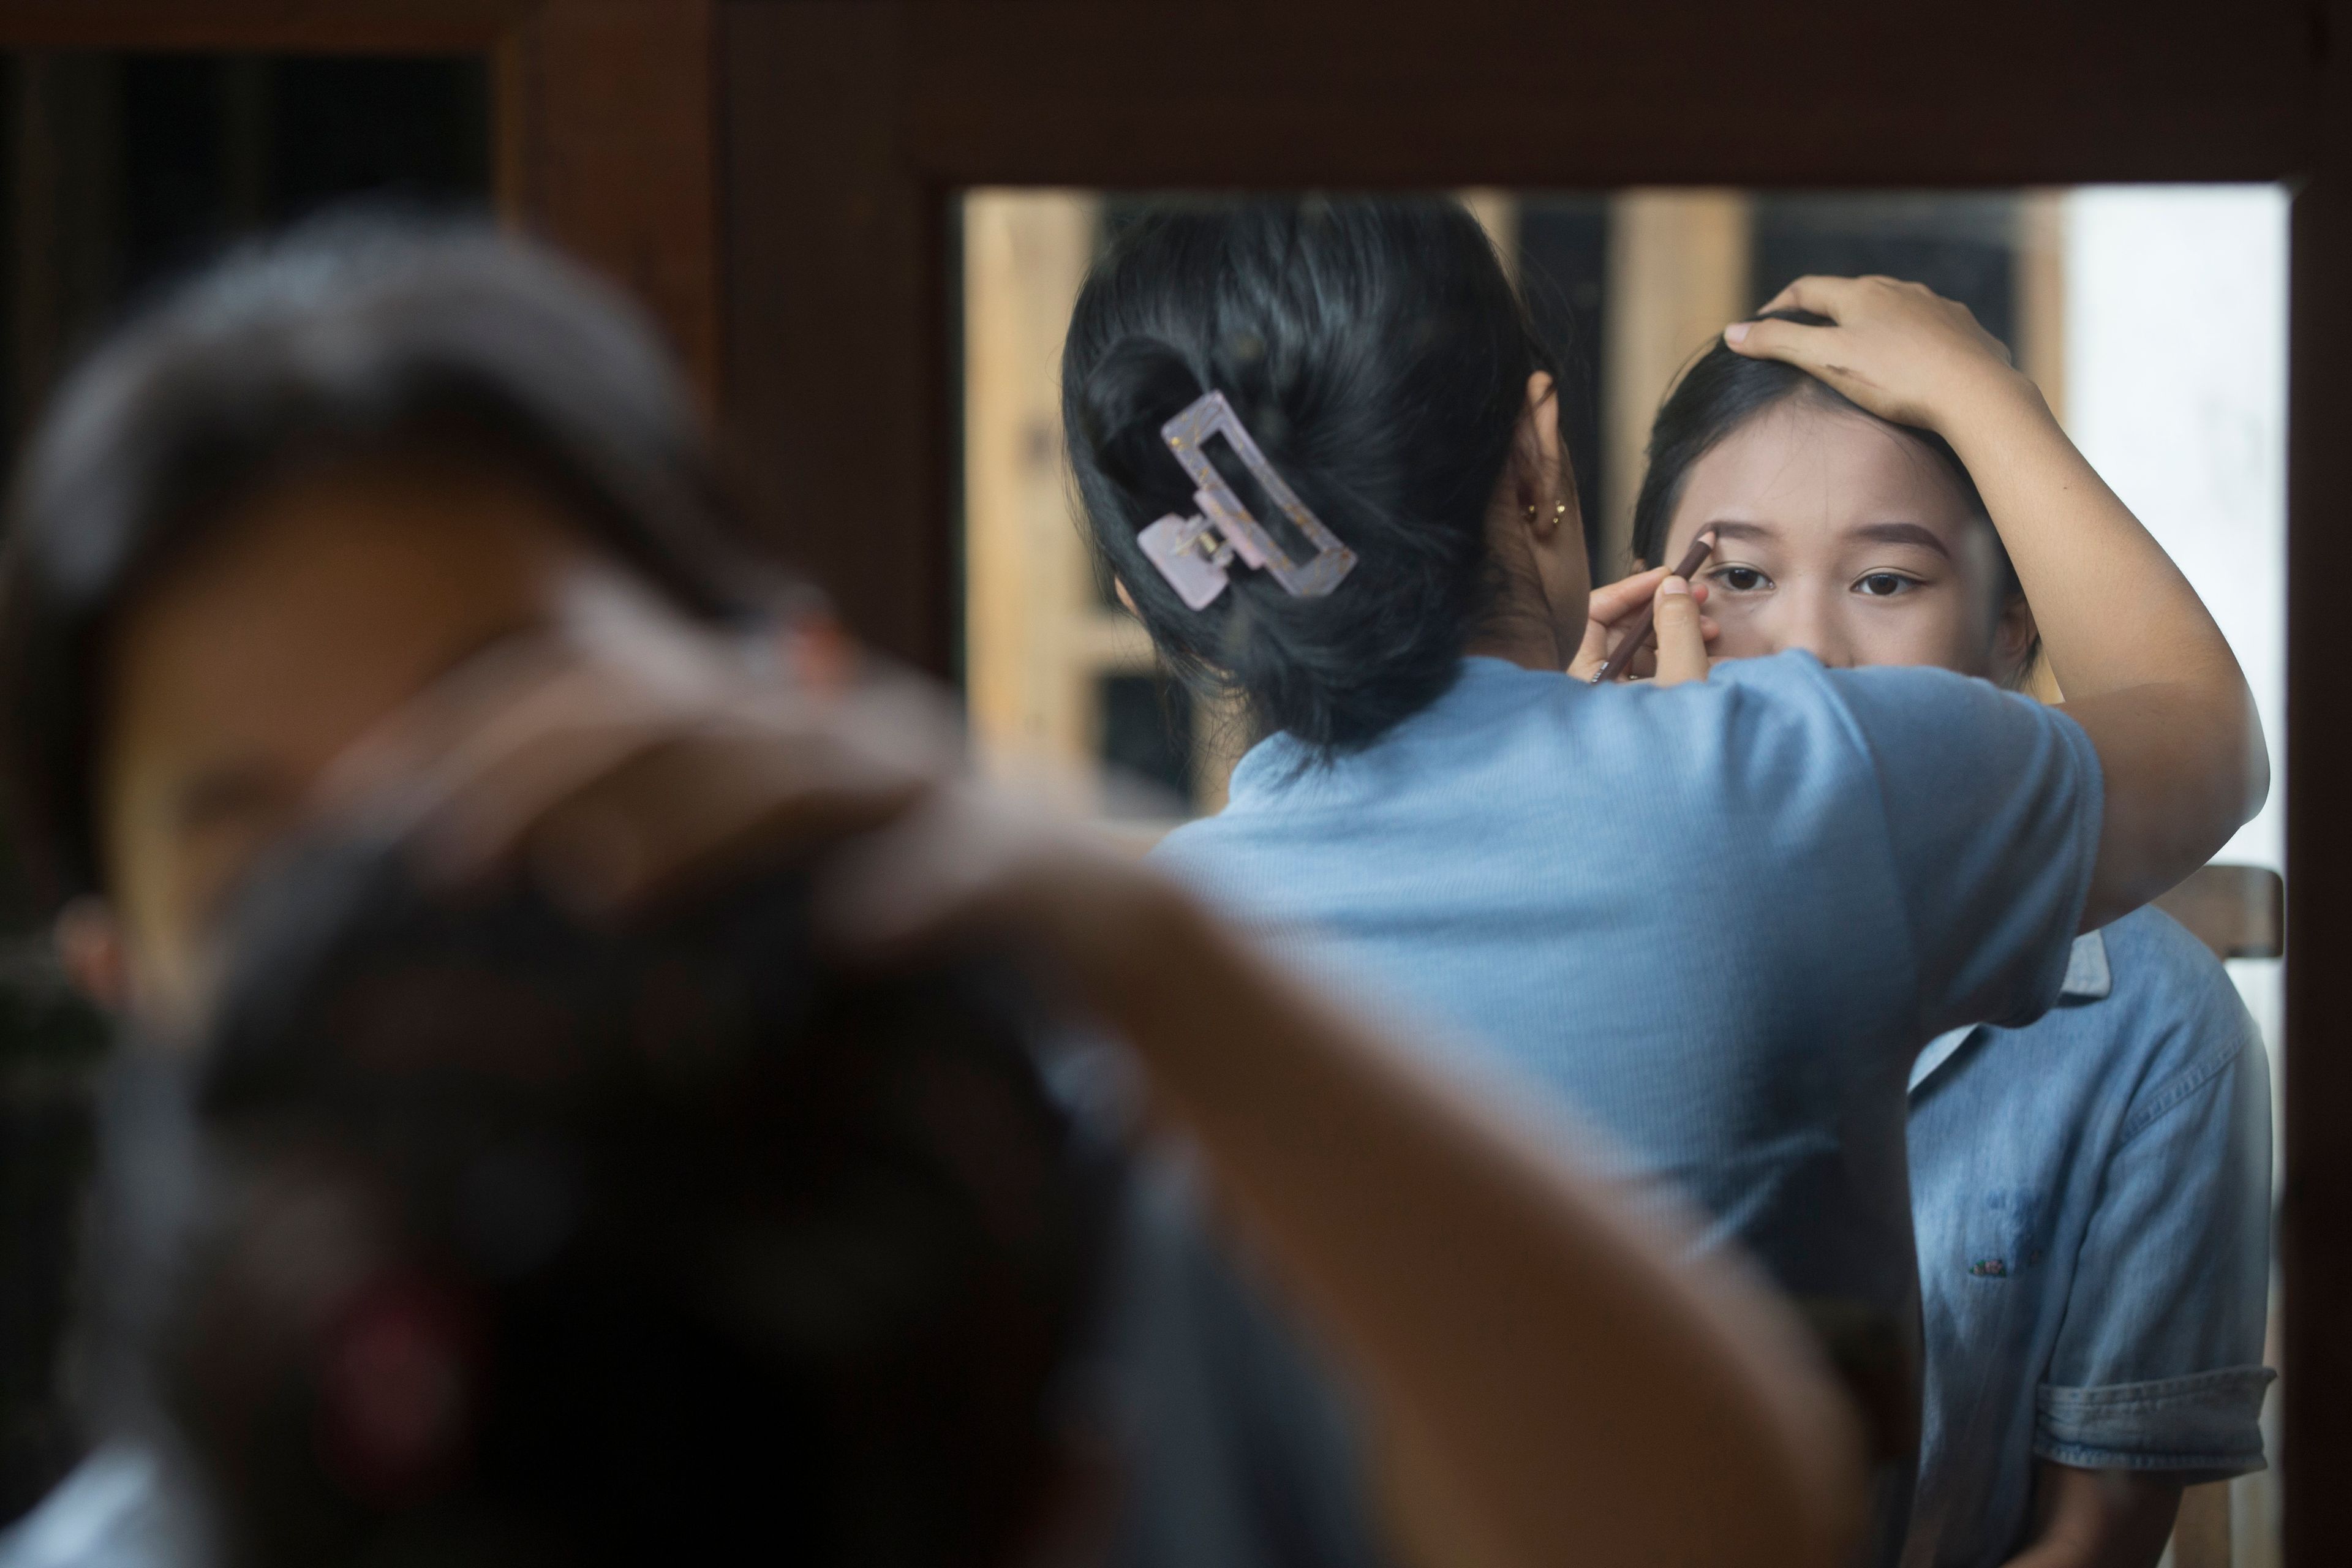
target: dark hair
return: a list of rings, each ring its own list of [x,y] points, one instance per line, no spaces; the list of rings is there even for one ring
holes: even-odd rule
[[[1323,752],[1360,747],[1436,699],[1454,681],[1465,646],[1493,603],[1486,519],[1536,371],[1555,368],[1486,234],[1460,204],[1444,199],[1247,200],[1154,211],[1119,233],[1088,277],[1075,309],[1063,360],[1063,403],[1076,483],[1098,563],[1126,586],[1167,668],[1194,689],[1239,694],[1261,732],[1282,731]],[[1203,611],[1190,610],[1140,552],[1136,534],[1162,515],[1196,511],[1191,482],[1160,436],[1160,426],[1208,390],[1222,391],[1280,477],[1357,557],[1355,569],[1327,597],[1293,597],[1264,573],[1235,570],[1229,590]],[[1255,513],[1273,515],[1237,461],[1219,465]]]
[[[257,880],[236,921],[224,999],[183,1101],[195,1133],[178,1181],[198,1194],[138,1349],[171,1451],[184,1451],[236,1563],[635,1563],[737,1551],[750,1540],[794,1563],[869,1566],[1000,1563],[1034,1526],[1065,1453],[1074,1372],[1085,1355],[1118,1184],[1117,1159],[1046,1090],[1024,1003],[997,972],[973,965],[880,979],[842,976],[813,957],[803,879],[781,875],[634,935],[583,931],[528,889],[453,901],[421,892],[396,847],[317,844]]]
[[[431,450],[509,468],[547,488],[588,534],[698,616],[749,613],[755,584],[728,546],[698,420],[668,356],[640,313],[616,292],[556,255],[480,225],[341,212],[235,254],[166,294],[114,334],[68,380],[33,437],[11,500],[10,537],[0,564],[0,765],[11,787],[11,811],[36,887],[57,901],[100,882],[91,804],[99,685],[110,617],[240,500],[295,471],[358,456]]]
[[[1718,337],[1686,370],[1664,399],[1653,423],[1643,479],[1634,504],[1631,543],[1635,559],[1644,567],[1659,565],[1672,517],[1693,467],[1717,446],[1757,416],[1789,399],[1801,396],[1871,419],[1877,418],[1801,369],[1780,361],[1748,357],[1735,352]],[[1957,485],[1968,509],[1979,518],[1987,514],[1974,480],[1948,442],[1934,431],[1906,426],[1892,426],[1932,454]],[[1992,535],[2001,600],[2022,592],[2014,569],[1997,535]],[[1828,318],[1800,310],[1769,311],[1764,318],[1812,326],[1831,325]]]

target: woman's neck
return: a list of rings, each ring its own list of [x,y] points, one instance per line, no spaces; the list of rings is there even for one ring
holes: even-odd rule
[[[1562,650],[1549,613],[1538,595],[1528,595],[1516,581],[1510,585],[1465,647],[1465,656],[1493,658],[1528,668],[1559,672],[1566,669],[1574,650]]]

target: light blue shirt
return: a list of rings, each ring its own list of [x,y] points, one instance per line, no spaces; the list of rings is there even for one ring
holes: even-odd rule
[[[1602,687],[1474,658],[1447,695],[1362,750],[1319,764],[1285,734],[1255,746],[1234,771],[1227,809],[1171,834],[1158,857],[1257,928],[1268,946],[1438,1023],[1419,1035],[1438,1062],[1512,1095],[1588,1156],[1595,1123],[1638,1173],[1668,1181],[1713,1221],[1706,1239],[1743,1243],[1795,1295],[1868,1307],[1902,1330],[1916,1323],[1916,1288],[1904,1145],[1907,1068],[1930,1037],[1974,1018],[2030,1022],[2056,999],[2095,860],[2103,795],[2096,755],[2081,727],[2053,710],[1979,681],[1927,668],[1827,670],[1802,652],[1726,665],[1703,684]]]
[[[2211,1480],[2262,1468],[2259,1412],[2271,1373],[2262,1366],[2269,1272],[2271,1105],[2266,1058],[2256,1029],[2219,962],[2170,918],[2150,908],[2078,940],[2059,1006],[2028,1028],[1962,1028],[1935,1041],[1915,1067],[1910,1152],[1928,1352],[1922,1468],[1907,1565],[1987,1568],[2009,1560],[2027,1534],[2035,1458],[2074,1466],[2165,1471],[2184,1481]]]

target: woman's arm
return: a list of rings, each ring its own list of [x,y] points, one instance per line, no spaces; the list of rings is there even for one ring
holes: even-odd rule
[[[2206,861],[2259,806],[2269,788],[2267,755],[2251,694],[2231,650],[2192,589],[2154,540],[2074,448],[2035,389],[1962,307],[1916,285],[1882,278],[1798,279],[1766,309],[1798,308],[1832,318],[1830,327],[1763,320],[1727,328],[1727,342],[1738,352],[1796,364],[1874,415],[1941,434],[1968,467],[2021,579],[2069,712],[2095,743],[2106,781],[2100,852],[2082,925],[2100,927],[2172,886]]]
[[[623,911],[762,856],[832,845],[825,906],[846,950],[877,963],[908,948],[977,939],[1033,955],[1139,1053],[1160,1107],[1198,1138],[1223,1194],[1263,1235],[1301,1296],[1354,1356],[1391,1446],[1486,1563],[1540,1568],[1574,1561],[1825,1566],[1850,1538],[1859,1504],[1857,1440],[1840,1398],[1780,1306],[1727,1265],[1689,1265],[1592,1176],[1566,1167],[1423,1070],[1375,1024],[1289,977],[1150,868],[1076,830],[1040,823],[938,774],[922,704],[852,694],[829,701],[733,685],[720,658],[705,693],[684,702],[605,659],[557,657],[511,694],[467,693],[457,712],[412,714],[378,740],[340,788],[360,800],[425,756],[443,758],[404,792],[428,838],[453,847],[449,867],[527,863],[588,909]],[[471,738],[456,749],[402,739],[454,728]]]
[[[1227,1200],[1265,1240],[1303,1300],[1352,1356],[1397,1456],[1475,1563],[1537,1565],[1584,1561],[1728,1565],[1832,1562],[1856,1524],[1858,1454],[1852,1419],[1785,1310],[1729,1267],[1680,1261],[1675,1239],[1633,1218],[1600,1181],[1549,1156],[1511,1125],[1429,1073],[1378,1026],[1271,963],[1152,869],[1064,831],[1034,832],[946,795],[838,870],[844,923],[865,943],[930,942],[954,932],[1024,933],[1053,959],[1078,1001],[1135,1047],[1163,1110],[1198,1140]]]
[[[2168,1541],[2182,1497],[2182,1485],[2162,1472],[2103,1471],[2077,1468],[2045,1460],[2037,1462],[2035,1479],[2036,1530],[2032,1542],[2008,1563],[2006,1568],[2155,1568]]]

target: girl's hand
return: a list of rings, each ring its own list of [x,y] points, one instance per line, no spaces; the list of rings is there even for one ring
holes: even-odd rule
[[[1707,646],[1719,633],[1716,623],[1698,613],[1707,595],[1706,585],[1673,579],[1682,591],[1668,591],[1669,569],[1660,565],[1591,592],[1589,602],[1588,620],[1581,644],[1567,672],[1572,679],[1593,680],[1644,606],[1654,605],[1654,646],[1639,650],[1628,668],[1627,678],[1668,685],[1706,679],[1712,663]]]
[[[1950,434],[1947,426],[1956,411],[1989,397],[2032,392],[2032,384],[2011,367],[2006,348],[1979,327],[1966,306],[1937,296],[1923,285],[1874,276],[1863,278],[1804,277],[1792,283],[1764,307],[1765,312],[1794,308],[1831,319],[1825,327],[1768,319],[1735,323],[1725,330],[1726,344],[1746,356],[1779,360],[1801,369],[1873,414],[1894,422]]]

